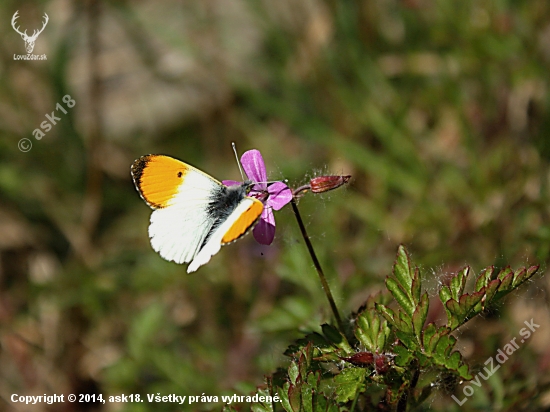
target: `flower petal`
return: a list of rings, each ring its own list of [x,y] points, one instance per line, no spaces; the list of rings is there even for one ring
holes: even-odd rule
[[[232,180],[222,180],[222,184],[229,187],[230,186],[240,185],[243,182],[240,182]]]
[[[254,182],[262,182],[258,185],[262,189],[266,189],[266,184],[267,178],[265,164],[262,156],[260,152],[256,149],[252,149],[244,153],[241,158],[241,162],[244,170],[248,178]]]
[[[286,184],[280,182],[276,182],[271,184],[267,188],[269,195],[267,202],[269,206],[276,210],[280,210],[284,206],[291,201],[292,197],[292,193]]]
[[[275,233],[275,221],[273,213],[271,207],[266,207],[262,213],[260,220],[253,230],[253,235],[257,242],[263,245],[270,245],[273,241]]]

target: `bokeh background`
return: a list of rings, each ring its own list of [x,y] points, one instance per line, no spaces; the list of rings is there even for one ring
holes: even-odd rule
[[[382,287],[400,243],[405,244],[422,271],[425,285],[435,300],[437,287],[466,264],[478,272],[485,267],[541,265],[540,273],[492,313],[459,329],[457,347],[474,369],[515,336],[531,317],[541,327],[461,409],[534,410],[550,406],[550,324],[547,275],[550,243],[549,170],[550,148],[550,3],[546,0],[343,0],[29,1],[0,2],[0,411],[149,411],[220,410],[220,404],[69,404],[27,406],[10,402],[11,394],[124,394],[199,395],[248,394],[287,359],[281,354],[293,340],[331,320],[330,311],[289,207],[277,212],[277,236],[271,248],[260,248],[251,236],[225,248],[195,274],[187,276],[185,267],[164,261],[150,248],[147,232],[150,211],[135,191],[129,172],[133,159],[148,153],[171,154],[221,179],[240,179],[230,142],[236,142],[239,153],[255,148],[263,153],[270,179],[286,179],[293,188],[322,173],[352,174],[350,186],[327,194],[304,196],[299,206],[342,313],[346,316]],[[26,54],[23,41],[9,24],[18,9],[20,30],[40,28],[46,12],[50,18],[32,53],[48,56],[44,61],[14,60],[14,55]],[[434,410],[460,410],[442,385],[425,405]],[[38,141],[32,133],[60,103],[68,112]],[[23,137],[33,145],[27,153],[17,148]],[[72,109],[63,104],[65,94],[77,102]]]

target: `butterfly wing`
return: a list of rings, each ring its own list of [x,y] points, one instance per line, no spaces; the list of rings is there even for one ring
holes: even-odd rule
[[[252,197],[244,197],[226,219],[221,222],[215,229],[199,252],[188,267],[188,273],[194,272],[201,266],[208,262],[214,254],[218,252],[222,246],[233,242],[246,234],[254,227],[261,215],[264,207],[262,202]]]
[[[162,155],[146,155],[136,160],[133,164],[131,170],[135,186],[143,199],[153,210],[150,220],[149,235],[152,247],[166,260],[178,263],[186,263],[191,261],[199,252],[206,238],[214,225],[215,220],[208,212],[208,206],[213,196],[223,187],[221,183],[197,169],[185,163],[171,157]]]

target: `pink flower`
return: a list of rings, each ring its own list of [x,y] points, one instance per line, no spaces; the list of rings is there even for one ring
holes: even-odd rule
[[[256,198],[260,200],[264,203],[264,209],[260,217],[260,220],[253,230],[254,238],[261,244],[266,245],[270,245],[273,241],[275,233],[275,222],[273,210],[279,210],[292,200],[292,193],[288,186],[282,182],[267,183],[267,178],[265,165],[261,153],[257,150],[253,149],[244,153],[241,158],[241,162],[244,170],[249,180],[254,183],[248,195]],[[240,184],[240,182],[229,180],[224,180],[223,184],[230,186]]]

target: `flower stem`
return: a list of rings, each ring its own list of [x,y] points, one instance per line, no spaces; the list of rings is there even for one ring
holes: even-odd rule
[[[322,286],[330,305],[332,311],[338,325],[338,328],[343,335],[344,333],[344,329],[342,321],[329,286],[319,262],[317,258],[309,237],[306,230],[295,200],[293,196],[291,202],[292,208],[296,218],[308,250],[320,279]]]

